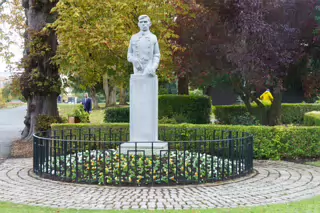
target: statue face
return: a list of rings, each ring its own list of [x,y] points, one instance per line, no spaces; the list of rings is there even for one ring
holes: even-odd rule
[[[147,19],[149,18],[144,18],[140,20],[139,21],[138,25],[141,31],[148,31],[151,25],[151,22]]]

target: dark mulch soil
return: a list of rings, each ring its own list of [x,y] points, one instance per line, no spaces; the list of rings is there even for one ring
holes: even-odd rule
[[[305,158],[303,159],[293,159],[295,160],[289,159],[291,160],[283,159],[286,161],[295,163],[304,164],[308,162],[313,162],[320,161],[320,158]]]
[[[11,152],[11,157],[16,158],[26,158],[33,157],[33,144],[32,142],[28,142],[19,140],[13,142]]]

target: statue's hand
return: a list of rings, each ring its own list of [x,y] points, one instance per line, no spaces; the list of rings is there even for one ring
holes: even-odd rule
[[[152,76],[155,76],[155,71],[151,66],[147,66],[144,72],[144,74]]]
[[[142,66],[138,59],[134,58],[132,61],[133,65],[138,71],[142,71]]]

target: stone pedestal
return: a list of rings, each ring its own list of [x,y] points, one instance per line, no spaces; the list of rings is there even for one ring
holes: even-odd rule
[[[135,150],[136,147],[134,142],[150,142],[148,143],[137,143],[137,150],[144,150],[148,153],[151,153],[151,142],[160,142],[158,143],[153,143],[154,154],[158,153],[162,150],[167,149],[167,143],[162,142],[158,141],[158,80],[157,76],[142,75],[132,74],[130,80],[130,142],[121,145],[121,153],[126,154],[128,150]]]
[[[158,80],[157,76],[151,77],[147,75],[136,75],[132,74],[130,80],[130,141],[135,142],[139,142],[146,141],[150,142],[158,140]]]

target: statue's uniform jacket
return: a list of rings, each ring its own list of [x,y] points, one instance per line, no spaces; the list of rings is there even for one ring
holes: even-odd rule
[[[136,34],[134,34],[131,38],[128,51],[128,61],[133,63],[132,58],[137,58],[141,64],[143,72],[139,72],[134,66],[134,73],[137,74],[144,74],[145,70],[146,67],[150,67],[155,72],[159,65],[160,59],[160,52],[159,45],[157,39],[155,35],[148,31],[149,32],[140,32]]]

